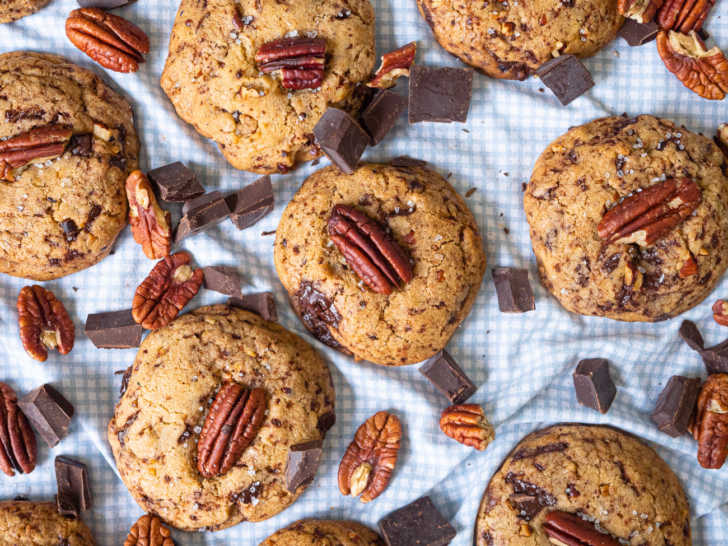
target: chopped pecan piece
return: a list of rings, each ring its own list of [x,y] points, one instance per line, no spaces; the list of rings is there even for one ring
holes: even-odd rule
[[[672,30],[684,33],[700,30],[711,9],[715,3],[715,0],[666,0],[657,14],[657,22],[662,29],[667,30]]]
[[[726,157],[728,159],[728,123],[722,123],[718,128],[716,135],[714,139],[716,143]]]
[[[72,130],[67,127],[53,124],[34,128],[26,132],[0,142],[0,180],[14,181],[16,170],[32,163],[41,163],[59,157],[63,154],[72,135]]]
[[[345,453],[341,461],[338,472],[338,480],[339,488],[342,494],[356,496],[361,494],[360,501],[366,503],[378,497],[386,488],[389,482],[396,463],[402,434],[400,421],[395,415],[382,411],[372,416],[359,427],[352,442]]]
[[[189,264],[191,260],[190,254],[183,251],[166,257],[156,264],[148,276],[137,288],[132,304],[132,317],[137,323],[150,330],[155,330],[165,326],[174,319],[182,308],[197,294],[203,281],[203,273],[201,269],[193,270]]]
[[[683,264],[678,274],[680,278],[686,278],[698,274],[698,265],[694,257],[691,254]]]
[[[136,170],[129,175],[126,182],[126,191],[130,209],[129,217],[132,233],[136,242],[142,245],[143,250],[146,256],[151,259],[160,259],[168,255],[170,251],[172,234],[171,229],[170,213],[162,209],[159,205],[152,188],[146,176],[140,171]]]
[[[48,350],[57,349],[60,354],[66,355],[73,349],[75,334],[75,327],[65,308],[52,292],[38,285],[22,287],[17,300],[18,320],[21,340],[26,351],[32,358],[42,362],[48,358]]]
[[[485,450],[494,437],[494,429],[487,421],[483,408],[476,404],[451,405],[442,412],[440,422],[440,428],[446,435],[463,444],[479,450]]]
[[[174,546],[174,542],[171,536],[171,532],[162,522],[159,517],[147,514],[138,519],[131,528],[123,546]]]
[[[718,469],[722,467],[728,454],[728,374],[719,373],[710,375],[703,386],[698,398],[693,434],[698,444],[698,460],[701,466],[708,469]]]
[[[37,448],[35,436],[25,416],[19,408],[17,402],[17,396],[10,386],[4,383],[0,383],[0,469],[7,475],[13,477],[16,471],[27,474],[34,470],[37,458]]]
[[[416,42],[412,42],[393,51],[384,54],[381,58],[381,64],[371,80],[366,85],[370,87],[385,89],[393,87],[400,77],[409,77],[409,69],[414,62],[417,46]]]
[[[619,546],[620,542],[609,535],[600,531],[590,522],[583,519],[577,515],[561,511],[552,511],[545,516],[542,528],[544,532],[552,543],[566,546]]]
[[[322,38],[311,38],[302,36],[274,40],[263,45],[256,54],[255,59],[262,73],[270,73],[280,70],[282,86],[287,89],[297,90],[304,89],[317,89],[323,81],[325,66],[326,40]]]
[[[394,239],[376,222],[355,208],[343,205],[336,205],[328,222],[328,231],[332,241],[343,255],[347,263],[365,284],[376,293],[390,294],[395,287],[400,287],[413,279],[414,274],[408,258]]]
[[[618,10],[621,15],[632,19],[642,24],[649,23],[653,19],[657,12],[662,6],[664,0],[618,0]]]

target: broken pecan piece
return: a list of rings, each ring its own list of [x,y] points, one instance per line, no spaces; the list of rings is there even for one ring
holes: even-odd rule
[[[23,167],[32,163],[41,163],[59,157],[63,154],[72,135],[72,130],[67,127],[52,124],[47,126],[36,127],[28,131],[0,142],[0,179],[8,181],[14,181],[15,170]]]
[[[108,69],[119,72],[135,72],[144,61],[143,55],[149,52],[149,40],[145,32],[132,23],[118,16],[106,12],[98,8],[82,8],[71,11],[66,23],[66,34],[70,41],[78,48],[101,65]]]
[[[440,428],[446,435],[463,444],[479,450],[485,450],[494,437],[494,429],[487,421],[483,408],[476,404],[451,405],[442,412],[440,422]]]
[[[147,514],[139,518],[131,528],[123,546],[174,546],[174,542],[171,536],[171,532],[162,522],[159,517]]]
[[[728,301],[720,299],[713,304],[712,309],[714,321],[718,324],[724,326],[728,326]]]
[[[545,534],[549,537],[549,541],[555,544],[567,546],[619,546],[619,542],[608,534],[601,532],[590,522],[583,519],[577,515],[561,511],[552,511],[545,516],[542,528]]]
[[[338,481],[340,492],[344,495],[360,496],[360,501],[366,503],[378,497],[386,488],[389,482],[396,463],[402,434],[400,421],[395,415],[380,411],[371,417],[359,427],[352,442],[348,447],[341,461],[338,472]]]
[[[414,275],[409,259],[394,239],[375,221],[353,207],[342,205],[336,205],[328,222],[328,231],[332,241],[343,255],[347,263],[363,282],[376,293],[390,294],[395,287],[399,287],[411,281]]]
[[[642,246],[648,246],[663,237],[692,214],[702,200],[701,190],[693,180],[685,178],[679,180],[671,178],[628,196],[609,210],[597,226],[598,235],[606,244],[617,243],[636,243]]]
[[[711,9],[715,3],[715,0],[666,0],[657,14],[657,22],[660,27],[665,30],[673,30],[684,33],[700,30]]]
[[[719,373],[709,375],[700,392],[697,404],[697,410],[693,432],[694,437],[698,443],[698,460],[701,466],[708,469],[718,469],[722,467],[728,454],[728,374]]]
[[[255,58],[260,70],[264,73],[270,73],[280,70],[281,76],[281,84],[284,88],[294,90],[319,88],[323,80],[325,65],[326,40],[322,38],[311,38],[303,36],[297,36],[275,40],[264,44],[257,52]]]
[[[371,80],[366,85],[369,87],[385,89],[393,87],[400,77],[409,77],[409,70],[414,61],[416,53],[417,46],[416,42],[412,42],[402,47],[387,53],[381,57],[381,64]]]
[[[649,23],[654,17],[663,4],[663,0],[618,0],[618,12],[622,15],[643,24]]]
[[[33,358],[42,362],[48,358],[48,350],[57,349],[60,354],[66,355],[73,349],[75,334],[75,327],[65,308],[52,292],[38,285],[22,287],[17,302],[18,318],[20,337],[25,350]]]
[[[0,383],[0,469],[7,475],[13,477],[16,471],[27,474],[34,470],[37,458],[37,448],[35,436],[25,416],[18,406],[16,393],[6,383]]]
[[[129,220],[134,240],[141,245],[146,256],[151,259],[161,259],[170,253],[172,239],[170,213],[160,207],[152,188],[146,176],[141,171],[135,170],[128,176],[126,183],[126,191],[130,209]]]
[[[191,257],[187,252],[182,251],[173,255],[167,256],[157,263],[148,276],[137,288],[132,304],[132,318],[146,329],[155,330],[165,326],[175,318],[179,312],[198,292],[203,280],[203,273],[201,269],[193,270],[190,265]]]

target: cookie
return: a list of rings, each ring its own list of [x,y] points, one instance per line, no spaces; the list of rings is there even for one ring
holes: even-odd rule
[[[0,179],[0,272],[36,280],[46,280],[61,277],[89,267],[108,255],[116,238],[126,224],[127,210],[124,183],[129,172],[137,166],[138,143],[130,104],[93,73],[55,55],[19,51],[0,55],[0,140],[56,132],[64,138],[57,152],[47,161],[9,170]],[[1,171],[5,171],[4,153],[0,152]]]
[[[556,55],[571,54],[580,57],[586,57],[594,54],[613,39],[624,21],[617,11],[617,0],[575,0],[556,2],[549,0],[514,1],[462,2],[451,0],[417,0],[420,12],[431,28],[437,41],[449,52],[491,77],[522,80],[534,73],[537,68]]]
[[[643,115],[632,118],[623,116],[603,118],[572,129],[549,145],[537,161],[524,198],[524,205],[542,283],[566,309],[576,313],[601,316],[627,321],[657,321],[676,316],[701,302],[713,289],[728,266],[728,161],[711,140],[665,120]],[[647,231],[634,224],[621,234],[613,229],[615,218],[627,220],[636,200],[645,212],[649,203],[654,207],[649,214],[676,213],[660,225],[651,225]],[[694,202],[672,201],[671,189],[693,192]],[[654,221],[640,213],[639,220],[647,225]]]
[[[285,480],[287,457],[291,446],[322,439],[334,421],[334,390],[327,366],[314,350],[300,338],[250,312],[222,305],[198,308],[180,317],[167,326],[147,335],[124,382],[128,387],[117,405],[108,429],[108,438],[122,479],[135,499],[145,511],[156,514],[173,526],[185,530],[222,529],[244,521],[261,521],[281,512],[299,497],[306,484],[289,493]],[[202,476],[197,467],[198,440],[212,403],[222,385],[230,381],[251,389],[263,389],[266,409],[261,427],[232,468],[223,474],[208,478]]]
[[[474,218],[463,200],[443,177],[426,167],[363,164],[351,175],[343,175],[335,166],[319,170],[307,179],[284,211],[276,233],[275,264],[280,280],[288,292],[293,307],[312,334],[326,344],[354,357],[385,365],[402,365],[423,361],[441,350],[469,312],[480,287],[486,263],[482,242]],[[375,293],[350,266],[329,235],[328,226],[334,207],[349,205],[390,232],[394,242],[409,260],[413,271],[413,279],[389,294]]]
[[[567,424],[560,424],[535,432],[525,437],[508,456],[488,484],[477,516],[474,546],[490,546],[550,544],[542,526],[547,515],[556,512],[578,514],[585,523],[612,535],[623,544],[690,546],[691,542],[688,501],[677,477],[656,452],[631,435],[610,427]]]
[[[93,546],[95,543],[90,531],[84,523],[78,519],[65,518],[58,513],[55,503],[47,502],[13,501],[1,501],[0,506],[0,546],[57,546],[61,544],[69,546]]]
[[[328,546],[332,544],[339,546],[385,546],[383,542],[377,533],[358,523],[350,521],[341,521],[306,519],[294,523],[285,528],[278,531],[263,541],[259,546]]]
[[[51,0],[4,0],[0,6],[0,23],[6,23],[14,21],[26,16],[34,13],[48,4]]]
[[[169,54],[160,83],[181,118],[195,127],[200,134],[217,142],[223,155],[235,168],[262,173],[286,172],[301,162],[314,159],[321,154],[314,142],[313,127],[331,104],[348,110],[355,107],[356,98],[353,94],[356,85],[368,79],[375,64],[374,29],[374,12],[369,0],[352,0],[342,3],[335,0],[303,0],[295,2],[280,2],[276,0],[216,0],[202,3],[195,0],[182,0],[171,35]],[[322,80],[317,88],[296,90],[283,87],[280,69],[264,74],[255,57],[263,45],[283,38],[325,40],[325,67]]]

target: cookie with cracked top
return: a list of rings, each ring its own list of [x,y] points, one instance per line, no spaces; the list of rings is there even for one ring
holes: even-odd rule
[[[14,21],[32,14],[44,7],[51,1],[49,0],[4,0],[0,6],[0,23],[8,23]]]
[[[69,546],[94,546],[95,542],[88,527],[79,519],[66,518],[57,513],[55,502],[7,501],[0,501],[0,546],[56,546],[61,544]]]
[[[275,533],[263,541],[259,546],[322,546],[332,544],[339,546],[384,546],[384,543],[377,533],[359,523],[348,521],[305,519],[293,523]]]

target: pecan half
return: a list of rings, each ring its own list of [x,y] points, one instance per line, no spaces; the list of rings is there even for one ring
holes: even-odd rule
[[[728,301],[720,299],[713,304],[712,309],[714,321],[720,325],[724,326],[728,326]]]
[[[48,358],[48,350],[57,349],[60,354],[68,354],[73,348],[75,336],[75,327],[65,308],[52,292],[38,285],[22,287],[17,302],[18,318],[20,337],[25,350],[33,358],[42,362]]]
[[[483,451],[494,438],[494,429],[487,421],[483,408],[476,404],[451,405],[442,412],[440,420],[440,427],[444,434],[465,445]]]
[[[545,534],[549,537],[549,541],[555,544],[563,546],[619,546],[620,542],[607,534],[601,532],[590,522],[583,519],[577,515],[561,511],[552,511],[545,516],[542,528]]]
[[[165,326],[174,319],[182,308],[197,294],[203,281],[203,273],[201,269],[193,270],[189,264],[191,260],[190,254],[183,251],[166,257],[156,264],[148,276],[137,288],[132,304],[132,317],[137,323],[150,330],[155,330]]]
[[[108,69],[119,72],[135,72],[144,61],[143,55],[149,52],[149,40],[145,32],[132,23],[118,16],[106,12],[98,8],[82,8],[71,11],[65,25],[67,37],[74,45],[98,63]]]
[[[381,411],[371,417],[359,427],[352,442],[348,447],[340,463],[338,474],[338,483],[340,492],[344,495],[360,496],[360,502],[367,503],[376,498],[386,489],[396,464],[402,433],[400,421],[395,415]]]
[[[728,374],[710,374],[699,394],[693,434],[698,443],[698,460],[701,466],[708,469],[718,469],[722,467],[728,455]]]
[[[684,33],[700,30],[711,9],[715,3],[715,0],[665,0],[664,4],[657,15],[657,22],[660,27],[665,30],[673,30]]]
[[[284,88],[294,90],[319,88],[323,80],[325,67],[326,40],[322,38],[311,38],[303,36],[278,39],[264,44],[257,52],[255,58],[260,70],[264,73],[269,73],[281,70],[281,84]]]
[[[649,23],[655,16],[657,12],[662,6],[664,0],[618,0],[618,10],[621,15],[632,19],[642,24]]]
[[[146,176],[141,171],[135,170],[128,176],[126,183],[126,191],[130,209],[129,218],[132,233],[136,242],[140,244],[146,256],[151,259],[159,259],[169,255],[172,240],[170,213],[160,207],[152,188]]]
[[[203,477],[210,478],[224,474],[231,469],[257,434],[264,420],[266,409],[266,399],[264,390],[259,388],[250,390],[237,383],[227,381],[218,392],[210,409],[199,437],[197,449],[197,469]]]
[[[702,200],[701,190],[693,180],[685,178],[679,180],[671,178],[628,196],[609,210],[603,217],[597,227],[598,235],[606,244],[617,243],[636,243],[642,246],[648,246],[663,237],[692,214]]]
[[[661,31],[657,37],[657,46],[659,54],[668,70],[672,73],[689,89],[704,98],[712,100],[722,100],[728,90],[728,60],[723,53],[717,46],[706,51],[704,43],[694,31],[687,34],[671,31]]]
[[[27,474],[34,470],[37,458],[37,448],[35,436],[25,416],[19,408],[17,402],[17,396],[10,386],[4,383],[0,383],[0,469],[7,475],[13,477],[16,471]]]
[[[328,222],[328,231],[332,241],[343,255],[347,263],[369,288],[377,293],[390,294],[395,287],[399,287],[411,281],[414,276],[413,270],[405,253],[393,238],[375,221],[353,207],[342,205],[336,205]]]
[[[59,157],[63,154],[72,135],[72,130],[67,127],[52,124],[47,126],[36,127],[28,131],[0,142],[0,179],[14,182],[16,170],[32,163],[41,163]]]
[[[409,77],[409,70],[414,61],[417,48],[416,42],[412,42],[393,51],[384,54],[381,58],[381,64],[371,80],[366,85],[370,87],[384,89],[394,87],[399,77]]]
[[[147,514],[139,518],[131,528],[127,537],[124,542],[124,546],[174,546],[174,542],[171,536],[171,532],[162,522],[159,517]]]

